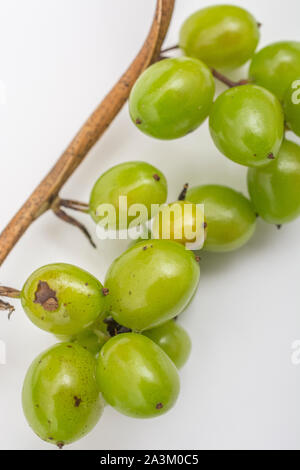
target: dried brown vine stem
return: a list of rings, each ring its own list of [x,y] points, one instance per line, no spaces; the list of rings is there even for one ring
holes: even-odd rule
[[[5,297],[16,299],[20,298],[20,296],[21,292],[19,290],[12,288],[4,286],[0,286],[0,296]]]
[[[19,299],[21,294],[19,290],[4,286],[0,286],[0,296],[15,299]],[[9,320],[15,310],[15,308],[10,304],[1,300],[0,301],[0,311],[7,311],[8,313]]]
[[[141,50],[129,68],[90,117],[52,169],[36,189],[0,235],[0,266],[12,249],[28,228],[38,217],[51,208],[52,203],[54,202],[63,186],[83,160],[90,150],[109,126],[121,109],[127,100],[131,89],[139,75],[159,56],[162,44],[168,29],[174,8],[175,0],[157,0],[155,16],[150,32]]]

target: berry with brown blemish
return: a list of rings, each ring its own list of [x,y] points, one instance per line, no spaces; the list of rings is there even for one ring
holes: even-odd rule
[[[55,291],[51,289],[48,283],[43,281],[39,281],[37,289],[35,293],[34,303],[39,304],[47,311],[51,312],[57,310],[59,305],[58,302]]]
[[[64,336],[74,336],[84,329],[86,326],[94,323],[105,308],[105,304],[103,296],[101,292],[103,285],[93,276],[87,272],[75,266],[62,263],[46,265],[34,272],[26,281],[20,295],[23,308],[31,321],[38,327],[55,335]]]

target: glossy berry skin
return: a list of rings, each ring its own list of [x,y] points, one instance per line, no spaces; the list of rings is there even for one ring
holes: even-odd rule
[[[184,136],[198,128],[208,116],[214,98],[215,86],[212,74],[206,65],[196,59],[182,57],[163,60],[151,66],[143,73],[134,86],[130,96],[129,107],[132,121],[142,132],[155,138],[167,140],[179,138]]]
[[[21,293],[21,297],[22,305],[28,317],[35,325],[44,330],[52,333],[56,335],[74,335],[93,324],[99,316],[103,312],[105,303],[105,297],[102,291],[103,286],[96,278],[87,272],[75,266],[61,263],[48,265],[40,268],[32,274],[26,282]]]
[[[107,325],[104,321],[106,318],[106,312],[99,316],[95,323],[88,328],[84,329],[76,335],[65,340],[65,341],[74,342],[80,345],[85,349],[95,356],[97,355],[103,346],[110,338],[110,336],[107,330]]]
[[[216,185],[205,185],[189,189],[187,197],[191,202],[204,204],[205,212],[205,218],[207,222],[207,232],[204,250],[215,252],[228,252],[236,250],[240,248],[248,242],[254,234],[256,226],[256,214],[250,201],[240,193],[228,187]]]
[[[265,168],[261,169],[250,169],[248,173],[248,186],[250,195],[254,205],[259,215],[267,222],[279,225],[289,222],[297,218],[300,214],[300,146],[290,141],[285,140],[279,154],[278,159]]]
[[[95,356],[97,355],[103,346],[108,340],[109,336],[99,331],[92,329],[86,329],[71,339],[70,342],[79,344],[81,346]]]
[[[239,67],[248,61],[253,55],[259,42],[260,34],[257,22],[253,16],[246,10],[235,6],[225,5],[220,5],[201,9],[189,17],[182,26],[180,34],[180,47],[187,56],[200,59],[211,67],[223,69],[226,68],[235,68]]]
[[[220,95],[215,102],[210,115],[210,129],[213,140],[220,152],[233,161],[242,165],[252,167],[266,166],[273,159],[277,156],[282,142],[284,131],[284,120],[283,111],[279,102],[275,96],[263,88],[253,85],[245,85],[233,88]]]
[[[97,360],[97,377],[99,388],[107,402],[121,413],[134,418],[150,418],[159,416],[165,413],[173,407],[178,397],[180,386],[178,373],[174,364],[161,348],[157,346],[154,342],[142,335],[133,333],[117,335],[109,341],[102,349]]]
[[[26,419],[33,430],[42,440],[60,447],[71,443],[83,437],[92,430],[99,420],[103,410],[104,404],[96,382],[96,361],[90,353],[78,345],[70,343],[65,343],[56,345],[40,355],[32,364],[27,373],[24,383],[22,396],[23,408]]]
[[[284,97],[291,82],[300,78],[300,42],[287,41],[285,42],[278,42],[270,45],[262,49],[254,56],[250,67],[249,78],[257,84],[267,89],[276,95],[279,100],[283,101]]]
[[[110,293],[107,297],[107,307],[109,312],[118,323],[135,331],[142,331],[164,323],[182,312],[189,302],[197,288],[200,276],[200,270],[199,265],[196,261],[193,253],[176,242],[165,240],[152,240],[138,243],[123,254],[113,263],[108,272],[104,286],[109,289]]]
[[[186,363],[190,355],[192,346],[190,338],[186,331],[174,320],[170,320],[170,321],[153,329],[144,332],[143,334],[156,343],[170,358],[174,363],[178,369],[182,368]]]
[[[300,78],[292,83],[289,87],[284,100],[284,110],[287,126],[298,136],[300,136]]]
[[[168,239],[184,245],[194,244],[198,239],[201,246],[196,247],[199,249],[203,246],[205,235],[205,225],[204,214],[202,208],[187,201],[178,201],[165,206],[164,206],[153,220],[152,229],[152,238],[157,239]]]
[[[143,232],[143,235],[139,237],[136,239],[131,240],[131,241],[129,244],[128,248],[135,246],[136,244],[146,240],[148,240],[152,239],[152,233],[150,229],[146,228]]]
[[[120,228],[121,217],[125,218],[125,230],[131,222],[132,223],[136,216],[127,214],[126,211],[120,211],[119,204],[119,196],[127,197],[128,210],[134,204],[142,204],[147,207],[148,217],[143,218],[140,222],[141,224],[151,218],[151,204],[162,204],[166,202],[168,191],[166,177],[156,168],[145,162],[136,161],[132,162],[128,162],[117,165],[110,169],[99,178],[93,187],[90,198],[90,213],[95,222],[99,222],[105,218],[107,214],[101,215],[97,211],[102,204],[110,204],[116,209],[116,218],[117,228]]]

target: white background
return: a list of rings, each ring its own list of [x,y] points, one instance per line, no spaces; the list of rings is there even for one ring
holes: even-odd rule
[[[124,417],[108,407],[95,430],[86,438],[70,447],[74,449],[246,449],[300,449],[300,367],[291,364],[292,342],[300,338],[300,220],[279,231],[259,221],[256,235],[248,246],[236,253],[223,255],[203,254],[200,288],[195,300],[181,320],[192,336],[193,352],[190,362],[181,373],[182,383],[181,396],[175,409],[160,419],[141,421]],[[156,0],[0,0],[0,79],[6,86],[6,103],[0,104],[0,176],[1,229],[5,225],[62,152],[79,127],[128,65],[143,42],[152,19]],[[174,142],[155,141],[139,133],[129,121],[127,106],[63,190],[63,196],[87,201],[92,185],[100,174],[111,166],[122,161],[142,159],[158,166],[168,176],[171,202],[184,184],[223,183],[246,193],[246,169],[234,164],[219,154],[209,137],[207,124],[193,134]],[[31,227],[1,269],[0,282],[19,288],[34,269],[51,262],[69,262],[85,268],[102,280],[111,261],[125,249],[126,242],[100,242],[98,251],[94,251],[76,229],[66,226],[49,213]],[[36,355],[56,341],[31,324],[18,305],[14,317],[9,323],[4,312],[0,318],[0,339],[7,344],[7,365],[0,365],[0,449],[47,449],[52,447],[36,438],[23,417],[20,398],[23,379],[29,365]],[[249,8],[262,24],[262,44],[283,39],[299,39],[300,0],[242,0],[230,2]],[[191,12],[212,2],[200,0],[178,0],[166,45],[176,44],[181,23]],[[95,226],[88,217],[81,216],[94,235]]]

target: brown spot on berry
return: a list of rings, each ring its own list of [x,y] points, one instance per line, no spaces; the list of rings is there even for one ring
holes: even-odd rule
[[[57,446],[60,450],[63,449],[64,445],[65,445],[64,442],[60,441],[56,443]]]
[[[105,297],[108,296],[110,291],[108,290],[110,289],[104,288],[103,287],[102,292]]]
[[[149,248],[146,246],[145,246],[143,247],[143,251],[145,251]]]
[[[142,120],[139,118],[137,118],[135,122],[136,122],[137,125],[141,125],[142,124]]]
[[[275,157],[273,153],[271,153],[268,155],[268,159],[273,160],[275,159]]]
[[[156,406],[156,409],[159,410],[163,408],[163,404],[162,403],[158,403]]]
[[[198,256],[196,256],[195,259],[198,264],[201,260],[202,259]]]
[[[47,282],[39,281],[39,283],[37,289],[35,293],[35,298],[34,303],[39,304],[47,311],[51,312],[57,310],[59,305],[58,300],[56,296],[56,292],[50,288]]]
[[[74,405],[75,407],[79,407],[82,401],[82,399],[76,396],[74,396],[74,403],[75,401]]]
[[[208,226],[207,222],[204,222],[203,224],[203,228],[206,229]]]
[[[158,174],[154,174],[153,177],[155,181],[160,181],[161,178],[160,177]]]

